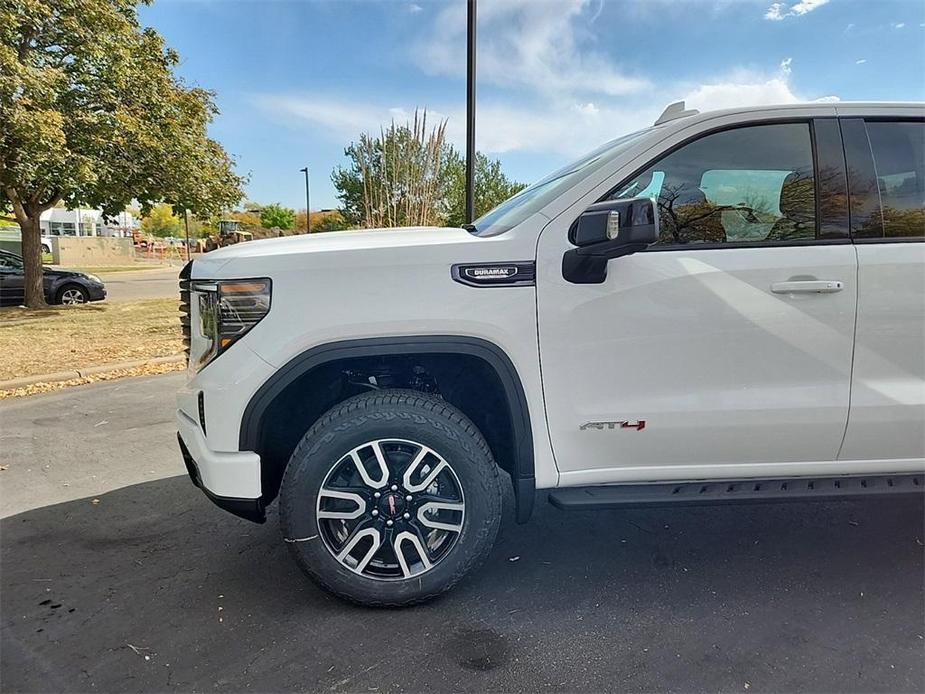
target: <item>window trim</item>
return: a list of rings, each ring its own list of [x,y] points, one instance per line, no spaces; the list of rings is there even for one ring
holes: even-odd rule
[[[839,123],[846,120],[858,120],[863,124],[866,143],[866,148],[872,165],[877,191],[877,207],[879,214],[881,235],[876,237],[855,237],[852,226],[852,242],[856,244],[913,243],[925,243],[925,235],[904,237],[900,236],[886,237],[883,220],[883,205],[877,173],[876,158],[867,128],[867,123],[917,123],[925,125],[925,118],[912,116],[851,116],[838,117]],[[853,215],[854,197],[849,191],[848,199],[849,203],[849,215]],[[844,143],[844,133],[842,137]]]
[[[767,242],[763,241],[700,244],[652,245],[640,252],[660,252],[686,250],[708,250],[788,247],[814,245],[837,245],[853,243],[849,234],[841,238],[819,238],[820,225],[819,208],[820,201],[817,158],[816,136],[814,122],[823,118],[835,119],[835,116],[804,116],[789,118],[768,118],[745,121],[717,126],[695,133],[672,146],[660,152],[608,190],[597,202],[604,202],[617,190],[627,185],[630,181],[661,160],[697,140],[722,132],[751,127],[767,125],[802,124],[807,125],[809,130],[814,179],[814,188],[816,212],[814,224],[816,239],[798,239]],[[847,187],[844,192],[847,197],[848,193]]]

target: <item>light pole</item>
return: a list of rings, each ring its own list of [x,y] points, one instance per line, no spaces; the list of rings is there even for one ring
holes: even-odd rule
[[[476,0],[468,0],[467,9],[467,127],[465,196],[466,194],[466,222],[471,223],[475,216],[474,180],[476,160],[475,137],[476,57]]]
[[[309,172],[308,166],[299,171],[304,172],[305,176],[306,204],[306,233],[311,234],[310,207],[310,195]]]
[[[190,247],[189,224],[189,216],[188,209],[186,209],[184,218],[185,224],[185,236],[186,258],[188,263],[190,259]]]

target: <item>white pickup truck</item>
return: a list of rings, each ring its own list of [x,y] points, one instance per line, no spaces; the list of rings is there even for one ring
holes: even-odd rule
[[[617,139],[528,188],[465,228],[414,228],[331,233],[254,242],[216,250],[189,264],[180,275],[190,379],[178,396],[179,441],[192,479],[218,506],[260,523],[277,495],[283,536],[304,571],[332,593],[363,604],[402,605],[423,601],[448,589],[489,554],[502,514],[502,480],[512,483],[518,521],[527,521],[537,496],[562,508],[814,498],[923,492],[925,443],[925,105],[820,103],[697,113],[674,103],[652,127]]]

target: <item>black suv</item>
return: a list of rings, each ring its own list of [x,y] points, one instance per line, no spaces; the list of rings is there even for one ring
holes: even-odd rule
[[[107,298],[104,283],[96,276],[72,270],[43,267],[43,283],[45,299],[49,304],[80,304],[92,301],[98,301]],[[14,253],[0,250],[0,306],[14,306],[22,304],[24,300],[24,271],[22,258]]]

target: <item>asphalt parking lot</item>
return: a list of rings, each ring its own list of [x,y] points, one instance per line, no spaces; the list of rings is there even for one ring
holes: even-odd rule
[[[107,273],[102,275],[107,291],[107,298],[111,301],[119,301],[178,297],[178,277],[181,267],[173,267],[165,269]]]
[[[275,510],[266,526],[253,525],[217,510],[183,477],[170,422],[175,375],[80,387],[65,392],[0,403],[0,433],[6,470],[0,477],[4,499],[17,499],[16,513],[0,521],[2,648],[0,655],[3,691],[539,691],[709,691],[918,692],[925,689],[922,500],[903,498],[854,502],[564,513],[540,502],[532,523],[519,527],[508,518],[488,564],[448,595],[425,606],[402,610],[370,610],[347,605],[316,589],[298,570],[278,535]],[[22,486],[33,482],[44,476],[40,503],[26,504]],[[73,446],[56,443],[64,435],[79,439]],[[111,491],[85,497],[94,484]],[[64,478],[79,480],[77,488],[60,487]],[[125,471],[123,487],[118,482],[120,453]],[[121,405],[132,400],[146,403],[135,410]],[[142,440],[143,455],[128,446]]]

